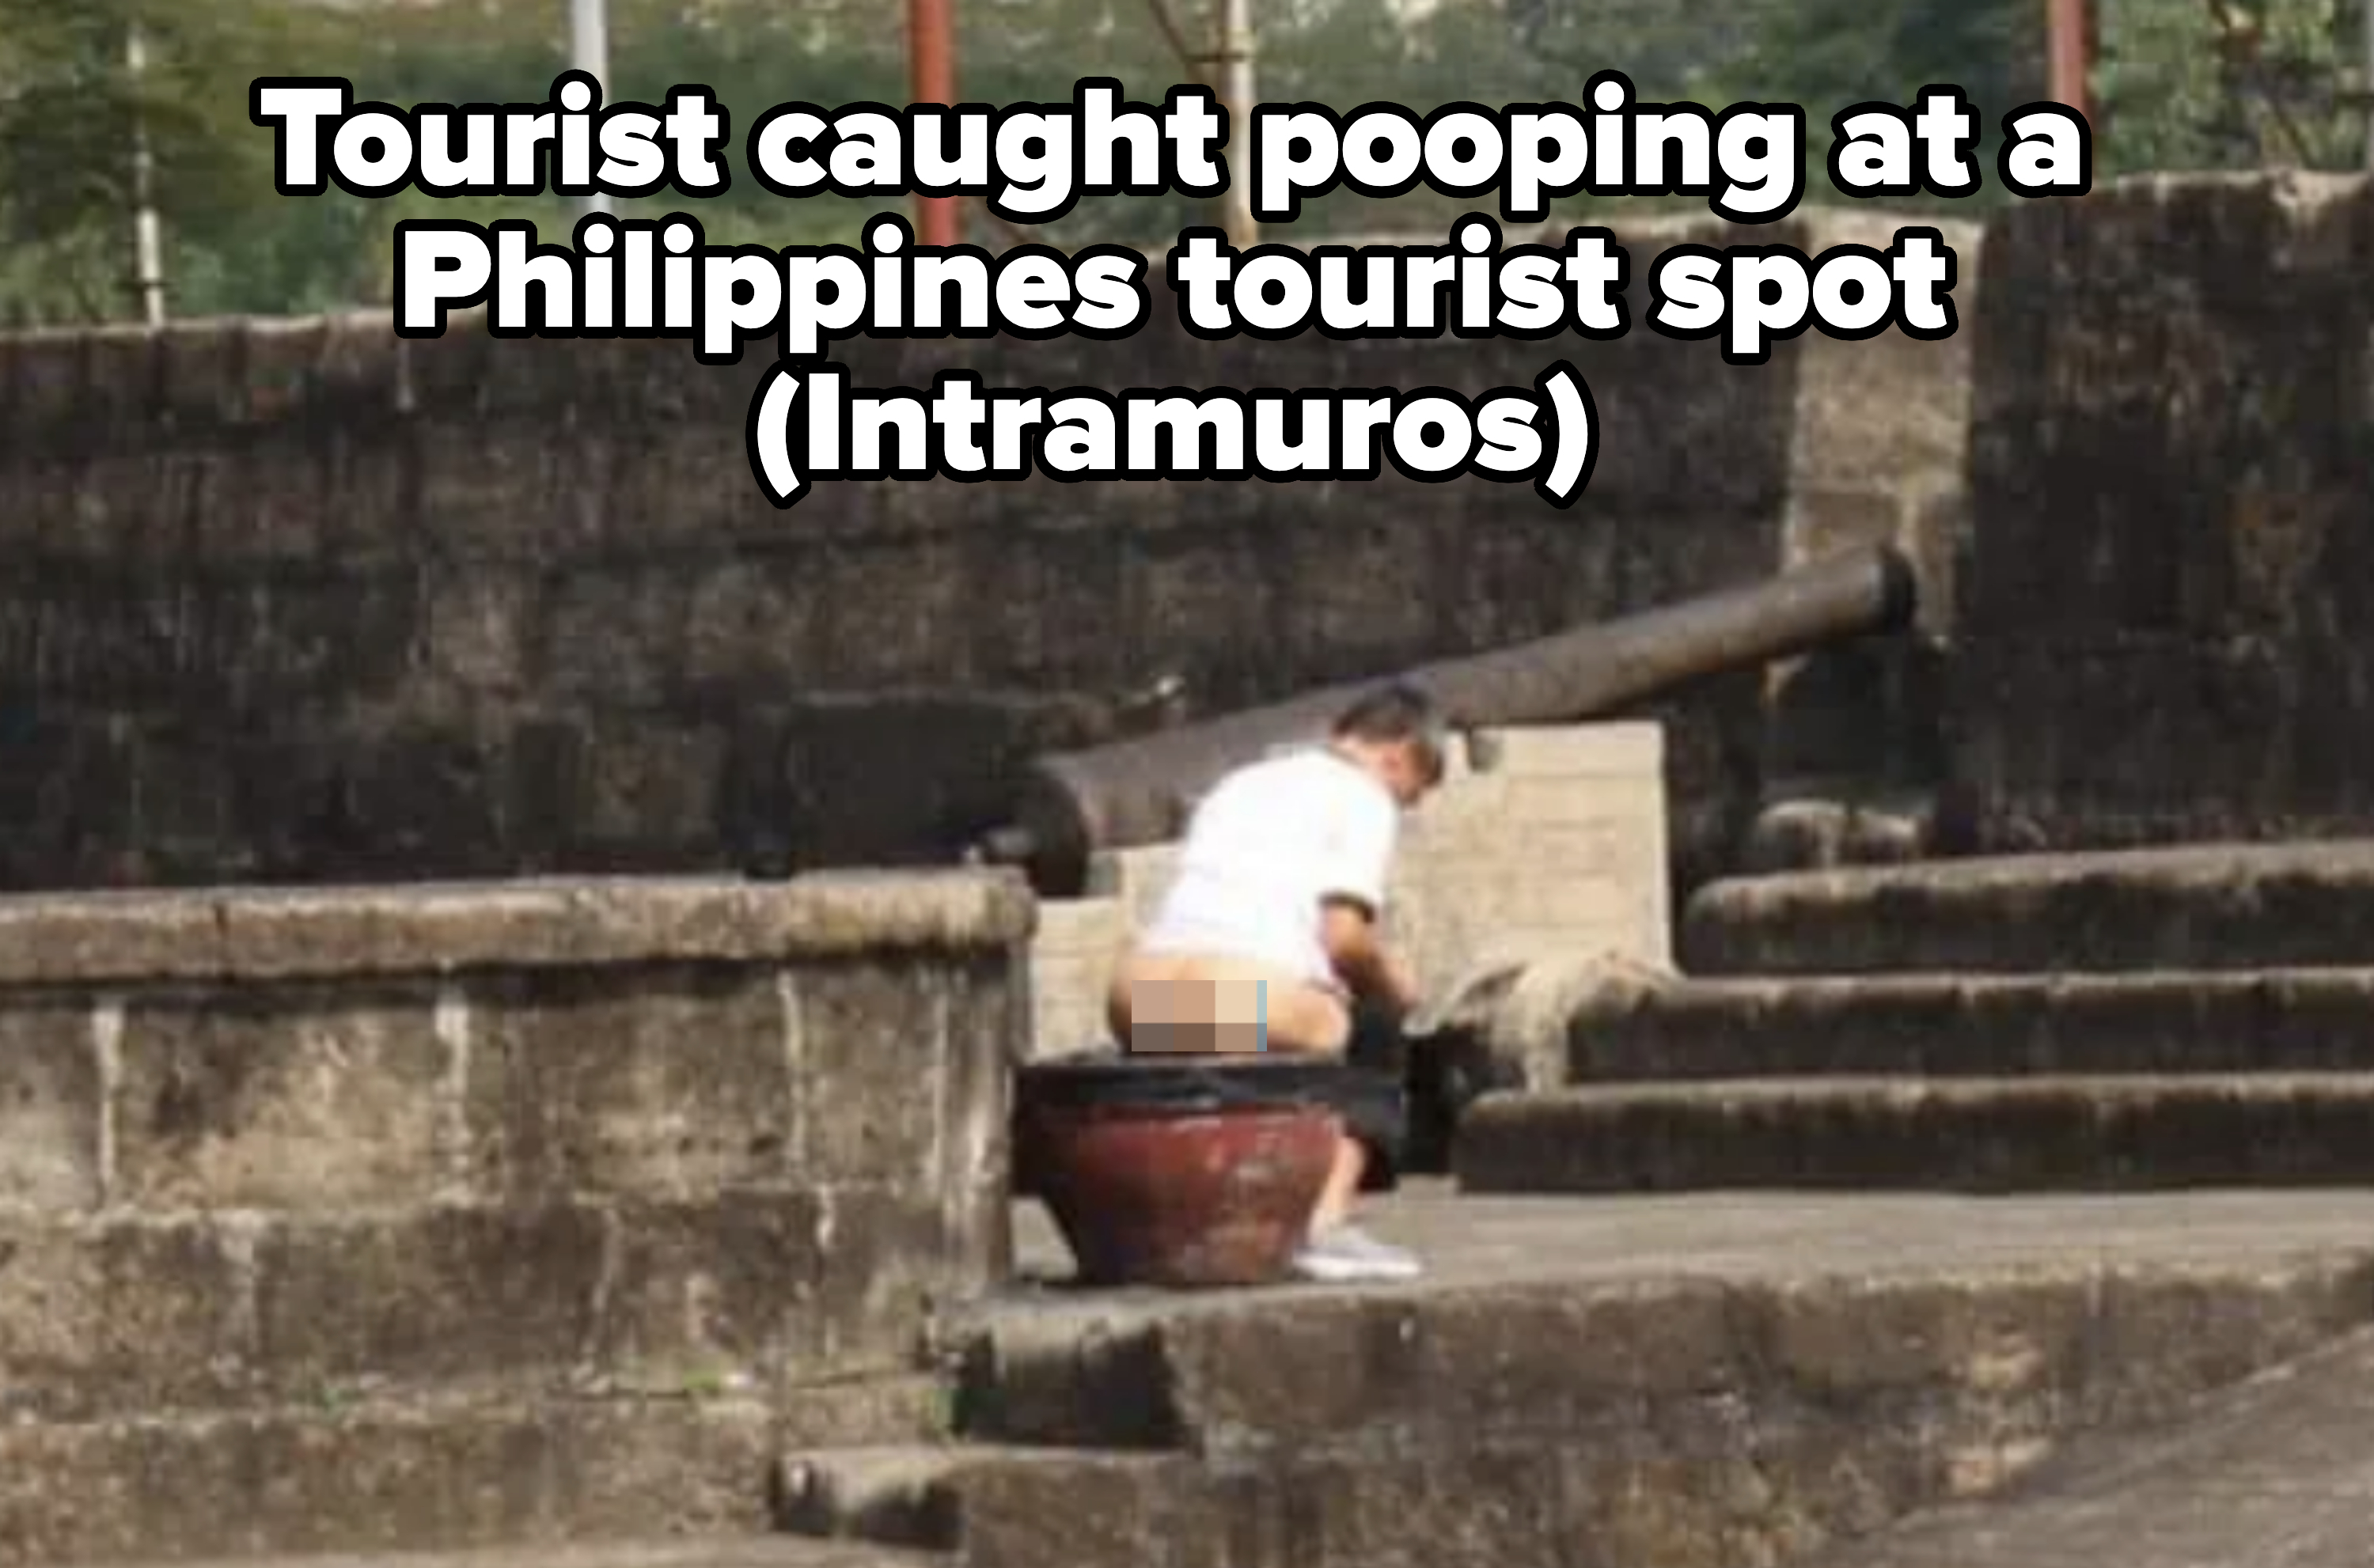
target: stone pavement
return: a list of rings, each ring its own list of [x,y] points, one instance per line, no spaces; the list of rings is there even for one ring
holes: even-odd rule
[[[1780,1280],[1792,1277],[1904,1278],[2086,1261],[2136,1267],[2272,1265],[2320,1254],[2374,1254],[2374,1189],[2232,1190],[1983,1198],[1917,1193],[1797,1193],[1768,1191],[1614,1197],[1462,1196],[1444,1181],[1420,1180],[1367,1205],[1360,1218],[1380,1236],[1416,1249],[1430,1266],[1428,1279],[1394,1290],[1473,1286],[1538,1280],[1616,1281],[1692,1278]],[[1070,1260],[1042,1208],[1034,1202],[1017,1205],[1017,1270],[1028,1280],[1062,1280]],[[1128,1305],[1168,1313],[1210,1305],[1242,1305],[1250,1293],[1151,1293],[1069,1298],[1101,1313]],[[1273,1289],[1311,1293],[1322,1287],[1294,1285]]]

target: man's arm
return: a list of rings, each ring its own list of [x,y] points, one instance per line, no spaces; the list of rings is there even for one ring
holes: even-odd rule
[[[1322,905],[1322,942],[1337,975],[1357,997],[1381,1002],[1399,1014],[1414,1010],[1419,1000],[1415,977],[1404,962],[1381,943],[1373,910],[1362,901],[1347,897],[1332,897]]]

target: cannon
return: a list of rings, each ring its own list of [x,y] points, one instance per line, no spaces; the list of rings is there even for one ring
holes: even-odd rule
[[[1487,652],[1420,665],[1397,677],[1427,692],[1461,729],[1568,721],[1616,710],[1702,676],[1789,656],[1848,638],[1898,629],[1910,622],[1916,603],[1915,575],[1901,554],[1882,544],[1846,552],[1766,580]],[[1070,896],[1084,889],[1090,858],[1099,850],[1160,843],[1179,836],[1196,800],[1228,772],[1279,745],[1322,736],[1337,713],[1373,681],[1314,690],[1292,699],[1101,746],[1039,758],[1027,769],[1011,821],[977,847],[985,860],[1022,866],[1042,896]]]

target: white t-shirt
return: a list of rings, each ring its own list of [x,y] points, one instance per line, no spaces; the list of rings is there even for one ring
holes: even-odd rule
[[[1255,960],[1317,981],[1333,980],[1333,968],[1321,940],[1322,900],[1334,896],[1355,898],[1381,912],[1399,824],[1399,806],[1381,779],[1329,750],[1298,751],[1246,766],[1228,776],[1199,803],[1190,818],[1173,883],[1142,939],[1146,952],[1221,955]]]

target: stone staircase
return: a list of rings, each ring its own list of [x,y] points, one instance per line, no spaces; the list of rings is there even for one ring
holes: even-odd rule
[[[1531,1043],[1527,1090],[1481,1102],[1463,1125],[1455,1158],[1462,1183],[1477,1191],[1601,1191],[1746,1187],[2011,1188],[2135,1188],[2244,1184],[2349,1184],[2374,1180],[2374,841],[2204,846],[1923,863],[1745,878],[1704,887],[1685,910],[1678,945],[1684,976],[1576,988],[1573,1003]]]
[[[1797,1195],[1583,1203],[1403,1193],[1377,1219],[1435,1265],[1413,1285],[1176,1295],[1020,1290],[958,1324],[957,1442],[790,1453],[777,1493],[784,1529],[952,1557],[967,1568],[1358,1568],[1380,1562],[1463,1568],[1554,1562],[1698,1568],[1797,1562],[1938,1505],[1996,1495],[2072,1442],[2160,1431],[2219,1391],[2366,1330],[2374,1266],[2357,1237],[2369,1200],[2349,1193],[2298,1209],[2238,1193],[2219,1211],[2175,1213],[2153,1199],[1971,1200],[1922,1196],[1833,1200]],[[2297,1228],[2322,1210],[2330,1229]]]

